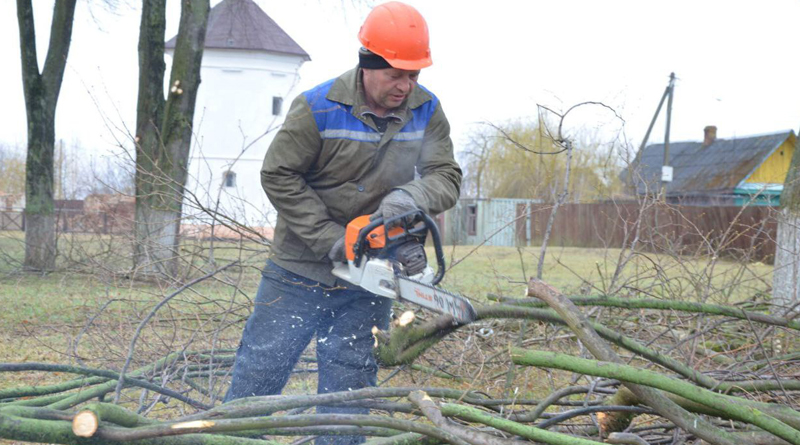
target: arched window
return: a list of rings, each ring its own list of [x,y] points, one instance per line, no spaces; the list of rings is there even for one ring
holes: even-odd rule
[[[226,171],[224,174],[224,186],[227,187],[232,187],[230,188],[236,187],[236,173],[232,171]]]

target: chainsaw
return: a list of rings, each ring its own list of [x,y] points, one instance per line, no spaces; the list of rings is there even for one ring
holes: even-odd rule
[[[465,324],[476,320],[476,311],[467,299],[436,287],[445,275],[445,259],[438,228],[430,216],[418,209],[385,221],[380,217],[370,219],[370,214],[355,218],[346,226],[345,245],[347,263],[337,263],[332,272],[336,276],[380,296],[408,301],[439,313],[451,315],[456,323]],[[437,266],[436,271],[428,264],[424,246],[427,233],[430,232],[436,256]]]

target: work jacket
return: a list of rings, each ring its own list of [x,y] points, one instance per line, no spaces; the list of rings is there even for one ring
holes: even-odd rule
[[[333,266],[327,255],[334,243],[344,235],[346,223],[358,216],[375,212],[384,196],[394,189],[402,189],[410,193],[419,208],[432,215],[443,212],[454,205],[459,195],[462,172],[454,158],[449,125],[437,97],[418,84],[401,107],[393,111],[385,133],[378,132],[365,103],[360,69],[356,68],[298,96],[293,102],[284,123],[268,149],[261,171],[261,183],[270,201],[278,212],[271,254],[272,261],[285,269],[329,286],[339,285],[331,272]]]

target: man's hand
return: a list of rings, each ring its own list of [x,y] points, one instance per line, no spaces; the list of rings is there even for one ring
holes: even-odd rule
[[[395,189],[384,197],[377,211],[371,215],[370,219],[373,220],[381,216],[386,222],[387,221],[398,216],[419,209],[412,196],[407,192],[400,189]],[[399,223],[398,220],[395,225]]]
[[[345,249],[345,237],[343,236],[337,240],[329,251],[328,256],[331,261],[335,263],[340,263],[347,262],[346,254]]]

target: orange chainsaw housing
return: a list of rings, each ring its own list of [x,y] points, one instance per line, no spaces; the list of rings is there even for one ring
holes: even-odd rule
[[[358,240],[360,231],[370,223],[370,215],[362,215],[349,222],[346,228],[345,242],[346,258],[350,261],[355,261],[355,256],[354,247]],[[367,237],[370,249],[383,249],[386,245],[386,238],[385,227],[381,225],[370,232]],[[403,227],[395,227],[389,230],[389,236],[396,236],[403,233]]]

